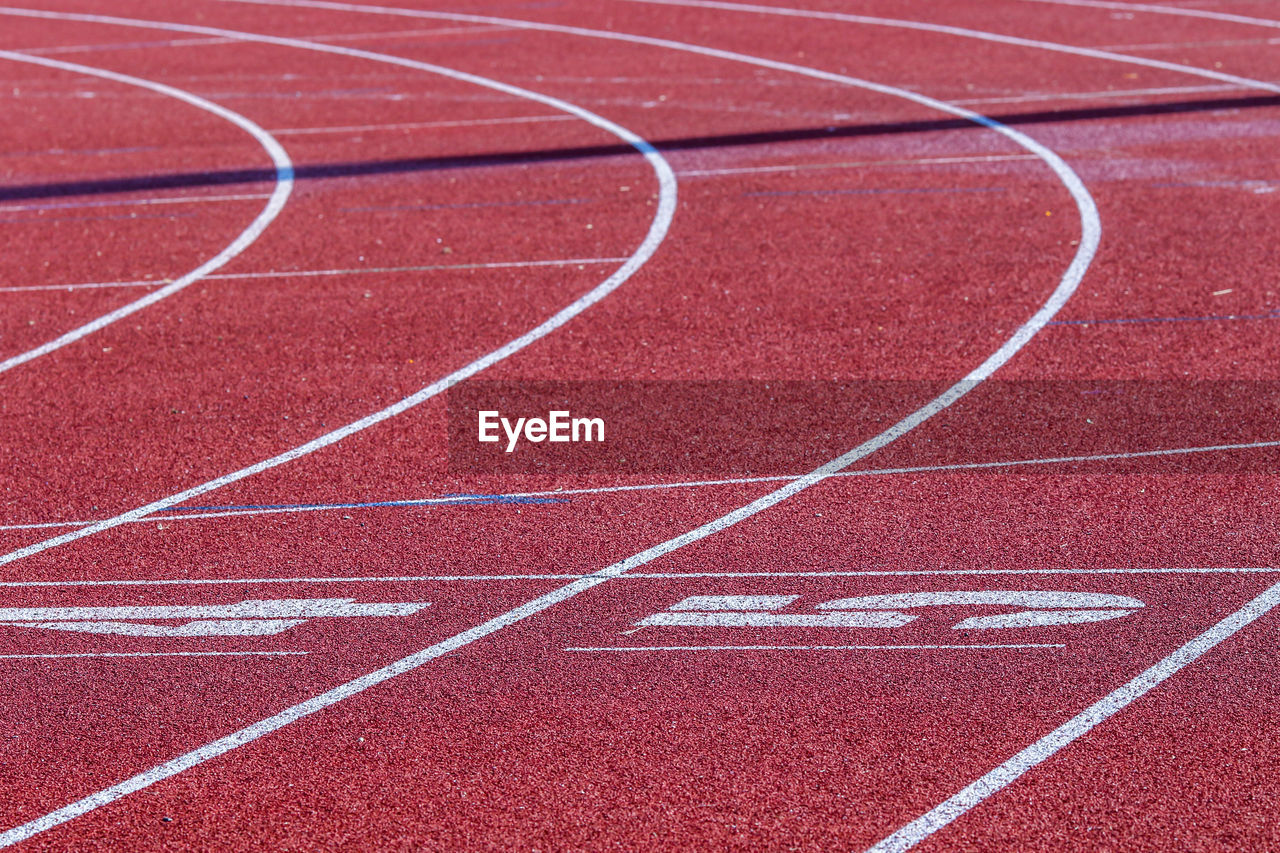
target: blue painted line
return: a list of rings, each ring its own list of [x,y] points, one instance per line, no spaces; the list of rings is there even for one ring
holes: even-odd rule
[[[868,195],[891,194],[934,194],[1005,192],[1005,187],[991,187],[989,188],[919,188],[897,189],[844,189],[822,190],[766,191],[744,193],[744,197],[773,197],[807,195]]]
[[[1172,317],[1126,318],[1115,318],[1084,320],[1056,320],[1046,324],[1052,326],[1089,325],[1165,323],[1182,322],[1199,322],[1233,320],[1257,320],[1280,319],[1280,310],[1265,314],[1237,315],[1216,315]]]
[[[253,510],[292,510],[349,509],[368,508],[450,505],[525,504],[547,504],[568,503],[568,498],[556,498],[493,494],[447,494],[439,498],[373,502],[309,504],[252,505],[191,506],[169,507],[156,513],[170,512],[207,512]]]

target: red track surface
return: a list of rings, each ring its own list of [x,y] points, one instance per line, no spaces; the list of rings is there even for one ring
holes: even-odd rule
[[[274,635],[131,636],[18,626],[51,618],[0,612],[0,833],[23,849],[866,849],[886,838],[932,850],[1260,850],[1279,846],[1280,702],[1270,599],[1176,665],[1169,656],[1263,594],[1280,573],[1274,446],[1189,454],[830,478],[721,530],[534,612],[525,604],[734,511],[783,483],[731,481],[760,471],[673,472],[682,438],[670,435],[636,473],[494,475],[449,468],[443,395],[331,445],[181,504],[209,510],[161,513],[0,564],[0,608],[159,607],[307,598],[431,604],[409,615],[311,619]],[[235,110],[277,136],[299,171],[288,206],[252,245],[212,277],[72,344],[0,374],[4,554],[107,519],[274,456],[403,399],[531,329],[600,283],[645,240],[664,195],[651,165],[612,134],[527,98],[372,59],[85,20],[94,13],[319,41],[440,65],[563,99],[631,130],[661,151],[679,178],[679,208],[660,248],[617,292],[476,377],[507,380],[910,380],[860,421],[834,403],[822,429],[777,434],[778,458],[826,461],[873,437],[979,366],[1047,301],[1080,248],[1083,221],[1060,175],[1008,138],[905,99],[793,72],[646,44],[482,23],[243,3],[61,0],[38,4],[55,18],[1,14],[0,46],[165,83]],[[990,384],[852,467],[872,471],[1280,441],[1275,409],[1280,122],[1274,91],[1106,59],[867,23],[611,0],[599,3],[458,2],[447,10],[668,39],[870,80],[960,105],[1009,124],[1063,157],[1098,204],[1101,247],[1066,307],[996,374],[997,380],[1071,380],[1058,409]],[[0,160],[0,360],[24,352],[121,306],[216,255],[257,216],[274,182],[262,147],[219,117],[135,86],[0,57],[6,130]],[[1150,58],[1266,82],[1280,76],[1262,24],[1043,2],[807,1],[805,8],[934,23]],[[1011,605],[920,606],[897,628],[637,626],[692,595],[799,596],[778,613],[815,615],[821,602],[874,594],[1002,590],[1103,593],[1141,600],[1127,616],[1080,624],[954,630],[960,619],[1015,612]],[[923,831],[914,821],[1153,666],[1168,679],[1075,730],[1069,741]],[[1245,416],[1208,409],[1170,420],[1079,394],[1189,380],[1238,380]],[[173,773],[138,776],[442,642],[429,661]],[[400,500],[572,490],[556,502],[349,506]],[[1212,11],[1280,18],[1269,4],[1240,1]],[[731,482],[630,492],[614,488],[692,479]],[[480,636],[467,632],[514,611],[525,617]],[[181,175],[164,188],[118,182]]]

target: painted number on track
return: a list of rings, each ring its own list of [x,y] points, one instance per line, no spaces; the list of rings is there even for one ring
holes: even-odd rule
[[[640,627],[657,626],[679,627],[836,628],[896,628],[914,621],[922,614],[903,611],[932,607],[1014,607],[1022,609],[1010,612],[969,616],[951,626],[955,629],[990,629],[1065,625],[1109,620],[1122,617],[1145,605],[1142,601],[1131,597],[1111,594],[1055,591],[1014,591],[1000,590],[902,593],[841,598],[817,603],[813,609],[821,612],[779,613],[799,599],[799,595],[695,595],[678,602],[665,611],[646,617],[635,624]]]

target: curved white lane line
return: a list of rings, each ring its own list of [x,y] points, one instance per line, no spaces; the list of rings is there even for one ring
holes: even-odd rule
[[[966,119],[1003,135],[1045,162],[1074,197],[1082,223],[1081,244],[1059,286],[1042,307],[995,352],[964,378],[969,383],[982,381],[1012,357],[1054,316],[1074,291],[1096,251],[1102,231],[1095,204],[1078,176],[1056,153],[1021,132],[971,110],[910,91],[859,78],[725,50],[660,38],[490,16],[426,11],[317,0],[219,0],[225,2],[253,5],[313,8],[362,13],[498,24],[511,28],[552,32],[652,46],[757,66],[856,87],[899,98]],[[828,464],[842,467],[894,439],[955,401],[972,387],[961,382],[916,413],[929,412],[920,419],[911,416],[883,433],[887,440],[846,461],[847,454]],[[817,471],[795,482],[804,482]]]
[[[209,34],[238,40],[322,52],[406,67],[465,82],[537,102],[570,114],[621,139],[639,152],[653,169],[659,186],[659,197],[652,223],[639,247],[611,276],[534,328],[394,404],[273,457],[72,532],[47,539],[0,556],[0,566],[132,521],[317,451],[424,402],[457,383],[502,360],[562,326],[626,282],[657,250],[670,226],[676,207],[676,177],[666,160],[645,140],[623,127],[581,107],[553,97],[483,77],[424,62],[359,49],[217,28],[107,16],[0,7],[0,14],[57,20],[70,20],[141,28]]]
[[[1246,605],[1110,694],[911,822],[904,825],[868,849],[868,853],[898,853],[911,849],[1020,777],[1125,708],[1230,637],[1280,605],[1280,583],[1270,587]],[[1265,91],[1280,92],[1280,85],[1207,69],[1088,48],[1083,48],[954,27],[846,14],[735,3],[718,0],[624,0],[659,5],[690,6],[766,14],[915,29],[1162,69],[1231,83]],[[1280,27],[1280,22],[1134,4],[1087,2],[1079,0],[1029,0],[1039,2],[1100,6],[1173,14],[1188,13],[1193,17],[1212,17],[1242,23]]]
[[[866,25],[908,29],[954,36],[1148,67],[1207,78],[1251,88],[1280,93],[1280,85],[1213,70],[1086,47],[1082,47],[958,27],[901,19],[882,18],[847,13],[816,11],[712,0],[619,0],[625,2],[684,7],[696,7],[861,24]],[[222,0],[222,2],[254,2],[254,0]],[[1032,2],[1054,2],[1057,0],[1032,0]]]
[[[1014,355],[1046,323],[1076,289],[1096,251],[1102,230],[1095,205],[1080,179],[1057,154],[1019,132],[972,111],[903,90],[847,76],[706,47],[644,37],[491,18],[524,28],[563,31],[590,37],[630,41],[782,70],[904,98],[975,122],[1005,136],[1040,157],[1051,168],[1071,194],[1080,214],[1082,231],[1080,245],[1070,265],[1044,306],[993,354],[961,381],[892,427],[831,462],[761,498],[722,517],[530,601],[510,611],[384,667],[286,709],[274,715],[0,835],[0,847],[23,840],[230,751],[506,627],[690,543],[706,537],[770,507],[823,480],[914,428],[964,395]],[[212,483],[115,518],[107,523],[112,527],[260,470],[287,461],[338,439],[322,439]],[[40,550],[107,527],[97,525],[32,546]],[[399,404],[371,418],[382,419],[419,402]],[[1,565],[35,551],[21,550],[0,559]],[[93,16],[75,16],[84,19],[120,21]],[[448,388],[448,379],[431,388]]]
[[[262,211],[236,239],[215,256],[171,283],[39,346],[0,362],[1,373],[79,340],[111,324],[170,296],[223,266],[250,246],[282,210],[292,190],[294,179],[293,166],[285,150],[273,136],[248,118],[189,92],[160,83],[94,67],[4,50],[0,50],[0,58],[98,77],[153,91],[179,100],[223,118],[247,132],[266,150],[275,168],[275,187]]]
[[[1047,4],[1141,12],[1207,19],[1272,28],[1280,28],[1280,21],[1241,15],[1181,7],[1167,7],[1150,4],[1140,4],[1117,2],[1107,2],[1107,0],[1022,0],[1022,2],[1031,2]]]

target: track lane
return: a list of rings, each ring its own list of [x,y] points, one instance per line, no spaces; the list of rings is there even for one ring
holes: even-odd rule
[[[1074,289],[1098,243],[1096,215],[1087,192],[1061,160],[1029,138],[978,115],[910,93],[810,69],[800,69],[800,73],[896,95],[967,118],[1000,133],[1037,154],[1050,165],[1075,196],[1086,231],[1074,263],[1047,304],[1002,347],[948,393],[904,420],[892,429],[837,460],[719,520],[567,586],[363,678],[354,681],[178,759],[24,827],[17,828],[4,838],[15,839],[51,826],[200,763],[332,704],[526,617],[681,546],[708,535],[779,502],[820,481],[920,423],[961,396],[1006,361],[1049,319]],[[702,48],[694,50],[725,59],[725,52]],[[781,70],[795,70],[801,67],[772,63]],[[768,64],[750,57],[751,64]]]
[[[570,114],[611,133],[643,155],[655,173],[660,190],[652,225],[640,246],[620,268],[599,285],[534,328],[493,351],[390,406],[273,457],[81,529],[13,550],[0,557],[1,565],[125,524],[314,452],[425,402],[454,384],[497,363],[562,326],[612,292],[634,274],[658,249],[675,213],[676,180],[668,164],[647,142],[629,131],[585,109],[551,97],[489,79],[425,63],[357,49],[312,43],[300,40],[198,26],[139,21],[104,16],[52,13],[3,7],[0,13],[24,17],[79,21],[204,34],[369,60],[425,71],[538,102]]]
[[[283,209],[293,189],[293,164],[285,150],[272,135],[244,116],[185,90],[132,76],[67,61],[0,50],[0,59],[82,74],[149,90],[178,100],[220,117],[245,131],[262,147],[271,160],[275,173],[275,185],[262,211],[228,246],[196,268],[154,291],[38,346],[0,360],[0,374],[56,350],[74,343],[104,328],[175,294],[225,265],[252,245]]]

